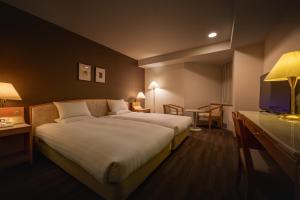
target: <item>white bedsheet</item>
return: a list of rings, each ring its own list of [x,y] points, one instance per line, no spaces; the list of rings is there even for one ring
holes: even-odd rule
[[[108,118],[95,118],[67,123],[50,123],[42,125],[36,128],[36,136],[64,156],[78,164],[98,180],[103,183],[117,183],[123,181],[133,172],[148,161],[157,154],[170,143],[173,137],[173,130],[171,129],[151,124],[131,121]]]
[[[109,115],[113,118],[136,121],[145,122],[153,124],[155,124],[166,127],[171,128],[174,130],[174,134],[176,135],[187,129],[192,123],[192,118],[187,116],[169,115],[170,114],[151,113],[133,112],[129,112],[129,113],[120,114],[116,115]]]

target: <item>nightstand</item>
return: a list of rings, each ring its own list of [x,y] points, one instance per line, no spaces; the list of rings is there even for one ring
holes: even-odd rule
[[[13,165],[19,164],[25,162],[32,164],[32,142],[31,125],[27,124],[17,124],[15,125],[10,127],[0,128],[0,139],[4,139],[18,135],[23,135],[24,137],[24,147],[23,151],[18,152],[7,155],[1,156],[0,159],[0,168],[7,167]]]
[[[150,108],[141,108],[139,109],[134,109],[133,111],[135,112],[139,112],[150,113]]]

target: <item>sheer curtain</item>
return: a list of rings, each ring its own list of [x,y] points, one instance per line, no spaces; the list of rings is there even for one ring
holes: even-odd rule
[[[222,103],[227,104],[232,104],[232,63],[227,63],[223,65],[222,70]]]
[[[224,104],[228,104],[228,105],[223,107],[224,111],[223,116],[223,123],[225,123],[228,130],[234,131],[234,128],[232,119],[231,114],[233,110],[232,101],[232,63],[227,63],[223,65],[222,70],[222,103]]]

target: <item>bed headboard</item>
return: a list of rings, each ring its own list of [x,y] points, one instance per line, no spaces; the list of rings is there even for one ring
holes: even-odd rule
[[[43,124],[48,123],[54,122],[55,119],[59,118],[58,110],[57,109],[53,103],[49,103],[43,104],[38,105],[30,106],[30,123],[32,126],[32,130],[34,135],[35,128]],[[109,111],[106,99],[83,99],[79,100],[69,100],[72,101],[82,101],[82,100],[86,101],[88,107],[92,115],[96,117],[107,115]]]

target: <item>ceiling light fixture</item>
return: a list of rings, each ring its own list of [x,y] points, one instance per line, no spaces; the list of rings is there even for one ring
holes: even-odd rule
[[[212,32],[208,34],[209,39],[210,38],[213,38],[217,36],[217,33],[216,32]]]

